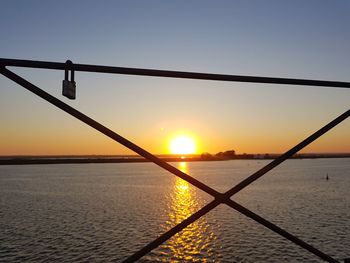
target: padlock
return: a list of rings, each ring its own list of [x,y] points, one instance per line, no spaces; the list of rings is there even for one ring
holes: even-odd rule
[[[76,89],[75,82],[72,82],[67,80],[63,80],[63,84],[62,95],[67,97],[68,98],[74,100],[76,97]]]
[[[76,84],[74,80],[74,72],[75,71],[71,70],[71,79],[69,82],[68,77],[68,66],[70,66],[71,68],[72,63],[71,61],[67,61],[67,66],[65,70],[65,77],[62,83],[62,95],[70,99],[74,100],[76,97]]]

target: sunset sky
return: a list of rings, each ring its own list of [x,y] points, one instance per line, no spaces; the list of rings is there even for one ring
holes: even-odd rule
[[[2,0],[0,11],[0,57],[22,59],[63,62],[69,59],[76,63],[230,74],[345,81],[350,82],[350,1],[301,1],[104,1],[24,1]],[[61,96],[61,88],[64,71],[12,68],[17,73],[41,88],[155,154],[170,153],[170,141],[177,136],[184,135],[194,138],[197,153],[206,152],[214,153],[233,149],[240,153],[278,153],[283,152],[350,108],[350,89],[298,86],[236,83],[87,73],[76,72],[77,100],[71,101]],[[63,155],[86,154],[132,154],[127,149],[32,94],[0,74],[0,155]],[[302,152],[350,152],[350,120],[346,120]]]

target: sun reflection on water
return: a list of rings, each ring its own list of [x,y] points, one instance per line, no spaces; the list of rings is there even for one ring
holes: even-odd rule
[[[201,218],[187,227],[178,234],[171,238],[169,241],[162,245],[162,249],[168,260],[172,262],[207,262],[206,258],[211,256],[213,254],[212,250],[212,246],[216,238],[205,218]],[[198,202],[198,196],[197,196],[193,186],[180,178],[176,177],[174,182],[173,191],[170,195],[169,213],[168,215],[167,228],[171,227],[181,222],[200,209],[203,205]],[[188,174],[188,167],[186,162],[180,162],[178,168],[182,171]]]

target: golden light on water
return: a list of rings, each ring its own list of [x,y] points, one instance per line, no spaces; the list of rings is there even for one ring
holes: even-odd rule
[[[195,262],[199,255],[208,255],[212,254],[211,250],[209,249],[216,237],[203,217],[190,225],[170,239],[167,243],[163,245],[163,248],[170,250],[170,254],[169,254],[171,262]],[[202,205],[198,201],[198,195],[197,197],[193,186],[180,178],[176,177],[174,182],[173,191],[171,195],[169,215],[169,219],[167,223],[168,226],[173,226],[181,222],[200,209]],[[188,174],[188,167],[186,162],[180,162],[178,168],[183,172]],[[200,262],[204,262],[206,261],[203,257]]]
[[[179,164],[179,168],[182,172],[187,173],[188,173],[187,167],[187,163],[185,162],[180,162]]]
[[[172,205],[171,203],[172,211],[169,217],[173,218],[176,225],[191,215],[195,210],[198,205],[196,201],[193,196],[193,190],[190,186],[189,183],[178,177],[175,178],[174,191],[172,197]],[[180,162],[178,168],[185,173],[188,173],[187,162]]]

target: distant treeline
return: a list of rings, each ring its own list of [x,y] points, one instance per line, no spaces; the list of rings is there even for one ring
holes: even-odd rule
[[[235,154],[237,153],[233,150],[227,150],[229,151],[220,152],[213,155],[209,153],[202,153],[201,155],[201,159],[206,160],[223,160],[244,159],[274,159],[281,155],[282,154],[273,154],[269,153],[261,154],[249,154],[245,153],[241,154]],[[348,158],[350,157],[350,153],[299,153],[301,154],[296,154],[291,157],[292,159],[317,158]]]
[[[102,156],[94,155],[92,156],[11,156],[5,157],[7,156],[0,157],[0,165],[18,165],[41,164],[72,164],[95,163],[133,163],[148,162],[150,161],[142,157],[129,155],[130,156]],[[157,155],[161,160],[168,162],[184,162],[207,161],[220,161],[240,159],[276,159],[281,154],[249,154],[245,153],[241,154],[236,154],[235,150],[227,150],[229,151],[220,152],[213,155],[209,153],[203,153],[200,155],[188,155],[184,156],[178,155]],[[303,153],[294,155],[291,159],[318,158],[350,158],[350,153]]]

